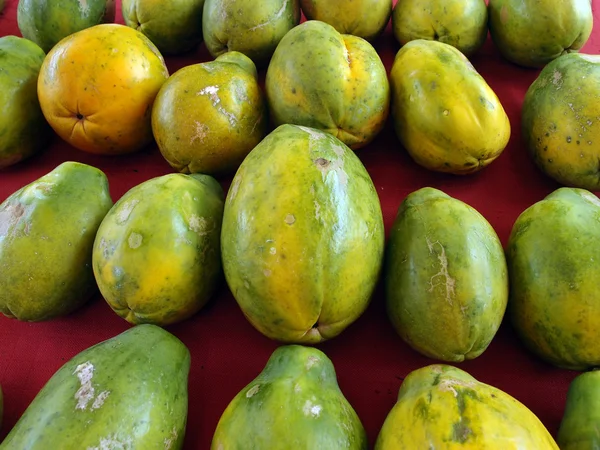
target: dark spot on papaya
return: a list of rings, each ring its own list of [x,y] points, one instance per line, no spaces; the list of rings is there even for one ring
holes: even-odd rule
[[[547,159],[548,163],[553,163],[553,159],[548,159],[548,161]]]
[[[441,374],[436,374],[436,375],[433,381],[432,386],[437,386],[440,382]]]
[[[79,120],[81,120],[85,117],[80,113],[79,112],[76,114],[76,118]]]
[[[577,145],[580,145],[580,141],[578,139],[576,142]]]
[[[545,135],[547,137],[551,136],[550,135],[549,132],[546,132]]]
[[[314,161],[318,166],[323,167],[327,167],[330,163],[330,161],[324,158],[319,158]]]
[[[434,38],[434,40],[438,40],[439,38],[439,36],[437,32],[434,32],[433,40]]]
[[[566,142],[569,143],[571,143],[572,139],[571,136],[567,136],[566,138]]]
[[[294,88],[292,88],[291,92],[293,93],[291,94],[296,94],[296,89]]]
[[[466,442],[471,434],[472,434],[472,430],[464,423],[461,421],[453,424],[453,440],[462,444]]]
[[[548,150],[548,146],[544,146],[543,150],[546,151]]]

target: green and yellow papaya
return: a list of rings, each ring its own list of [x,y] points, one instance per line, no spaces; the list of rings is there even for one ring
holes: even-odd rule
[[[59,369],[44,386],[0,445],[0,450],[26,449],[33,450],[64,449],[112,449],[177,450],[182,449],[187,419],[188,399],[188,378],[190,366],[190,352],[178,338],[157,326],[144,324],[132,328],[114,337],[93,346],[76,355]]]
[[[337,336],[360,316],[367,307],[378,279],[382,264],[385,239],[381,206],[373,183],[363,164],[353,151],[332,135],[315,129],[290,125],[282,125],[269,134],[244,160],[233,179],[226,198],[221,239],[222,259],[226,280],[235,298],[249,321],[262,333],[270,338],[289,343],[316,343]]]
[[[316,348],[291,345],[278,347],[272,354],[262,372],[236,395],[224,411],[219,421],[212,440],[211,450],[279,450],[302,449],[368,450],[367,435],[357,414],[343,394],[338,385],[334,366],[329,358]]]
[[[93,271],[100,291],[111,308],[121,317],[133,324],[148,323],[164,326],[187,319],[199,311],[209,300],[215,291],[221,278],[220,235],[224,201],[224,193],[218,182],[208,175],[167,174],[146,181],[134,187],[122,196],[102,221],[96,236],[93,249]]]
[[[508,311],[515,329],[526,346],[533,352],[550,363],[566,369],[583,370],[600,365],[600,341],[597,336],[600,325],[600,292],[597,281],[600,277],[600,259],[597,254],[600,247],[600,200],[592,192],[575,188],[559,188],[521,213],[513,225],[507,247],[507,260],[509,272],[510,288]]]
[[[24,321],[41,321],[68,314],[83,305],[97,290],[92,268],[92,249],[96,233],[103,219],[113,205],[106,175],[97,168],[85,164],[69,161],[61,164],[47,174],[11,194],[0,206],[0,265],[3,269],[0,278],[0,313]]]
[[[508,301],[508,277],[504,249],[494,229],[480,213],[465,203],[433,188],[422,188],[408,195],[400,206],[390,234],[385,267],[387,313],[398,334],[414,349],[429,357],[449,362],[458,362],[478,357],[487,349],[501,324]]]
[[[376,440],[375,450],[439,449],[450,450],[520,450],[524,449],[547,450],[560,450],[552,436],[535,414],[515,398],[495,387],[479,381],[465,371],[449,365],[431,365],[412,371],[406,376],[399,390],[397,401],[387,416]]]

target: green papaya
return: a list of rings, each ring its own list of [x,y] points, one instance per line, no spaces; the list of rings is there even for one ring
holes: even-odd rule
[[[0,112],[0,169],[13,165],[34,155],[47,145],[52,135],[52,131],[42,112],[38,98],[37,89],[38,76],[45,57],[44,51],[36,44],[27,39],[14,36],[5,36],[0,39],[0,103],[1,107]]]
[[[200,310],[208,301],[216,289],[221,278],[220,236],[224,199],[224,193],[219,183],[212,177],[205,175],[166,174],[146,181],[134,187],[122,196],[102,221],[95,239],[92,258],[94,275],[100,291],[111,308],[120,316],[132,324],[147,323],[164,326],[187,319]]]
[[[92,249],[95,236],[100,223],[112,206],[106,175],[96,167],[67,160],[45,175],[11,194],[0,206],[0,271],[0,313],[24,321],[41,321],[68,314],[83,305],[97,290],[92,269]]]
[[[556,190],[521,213],[514,223],[507,245],[507,260],[509,272],[510,288],[508,311],[514,327],[524,344],[534,353],[558,367],[575,370],[583,370],[600,365],[600,341],[597,336],[600,325],[600,293],[597,282],[600,277],[600,200],[592,192],[576,188],[563,187]]]
[[[150,324],[143,324],[129,329],[119,335],[97,344],[74,356],[53,375],[36,396],[0,446],[0,450],[26,449],[31,450],[46,450],[50,449],[73,450],[77,449],[98,450],[118,449],[177,450],[182,448],[187,418],[188,400],[188,380],[190,365],[190,352],[178,338],[161,328]]]
[[[223,269],[229,287],[245,315],[255,328],[268,337],[287,343],[316,343],[335,337],[361,316],[367,307],[378,280],[383,260],[385,238],[381,205],[371,178],[357,155],[331,134],[315,129],[286,124],[278,127],[250,152],[237,171],[226,198],[221,239]]]
[[[307,449],[366,450],[368,446],[366,433],[358,416],[340,389],[337,380],[335,369],[330,359],[322,352],[315,348],[296,345],[278,347],[272,354],[262,372],[236,395],[224,411],[217,425],[212,442],[211,450],[274,450]]]
[[[23,37],[32,41],[39,45],[46,53],[62,39],[81,30],[103,23],[112,23],[115,19],[115,0],[19,0],[17,11],[17,23]]]
[[[390,234],[385,269],[387,313],[394,327],[403,340],[413,348],[426,356],[444,361],[455,362],[476,358],[486,350],[500,326],[508,303],[508,278],[506,261],[502,244],[494,229],[484,217],[471,206],[436,189],[427,187],[409,194],[401,204]]]
[[[564,413],[557,434],[557,442],[561,450],[594,450],[600,448],[600,434],[598,428],[600,421],[600,371],[596,369],[583,373],[574,378],[568,389]]]

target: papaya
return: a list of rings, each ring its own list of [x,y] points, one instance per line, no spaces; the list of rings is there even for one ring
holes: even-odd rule
[[[466,175],[480,171],[498,158],[508,143],[511,130],[509,118],[496,94],[463,54],[453,46],[435,40],[417,39],[409,42],[397,52],[389,75],[392,95],[391,106],[394,129],[402,145],[416,163],[429,170],[460,175]]]
[[[559,57],[547,64],[527,90],[522,107],[521,129],[528,154],[542,173],[564,186],[595,191],[600,189],[599,165],[600,155],[598,148],[600,141],[600,106],[597,102],[600,98],[600,56],[576,53],[570,53]]]
[[[564,412],[559,427],[556,440],[561,450],[591,450],[600,448],[600,436],[597,429],[600,418],[600,373],[596,367],[575,377],[569,385]]]
[[[488,4],[489,24],[489,29],[492,40],[504,58],[518,65],[533,68],[541,68],[557,57],[567,53],[578,52],[586,43],[591,35],[593,24],[592,2],[588,0],[563,0],[559,2],[552,0],[489,0]]]
[[[178,55],[192,50],[202,42],[202,16],[204,4],[204,0],[173,0],[166,2],[159,0],[122,0],[122,13],[125,24],[141,32],[151,40],[163,55]]]
[[[437,189],[426,187],[413,192],[403,200],[393,224],[388,244],[384,275],[386,287],[386,301],[388,317],[401,338],[415,350],[428,357],[448,362],[460,362],[478,357],[487,349],[501,324],[508,301],[508,281],[507,266],[503,246],[493,227],[477,210]]]
[[[36,44],[29,40],[15,36],[5,36],[0,38],[0,102],[3,106],[0,112],[0,169],[6,168],[29,158],[43,149],[49,142],[52,131],[42,113],[37,94],[37,82],[40,69],[45,57],[43,50]]]
[[[202,28],[203,38],[207,49],[214,58],[229,51],[236,51],[244,54],[250,58],[259,69],[267,66],[276,47],[286,33],[300,23],[301,15],[299,0],[205,0],[202,21]]]
[[[143,324],[129,329],[116,336],[85,349],[60,367],[38,393],[0,446],[1,450],[18,449],[40,450],[55,449],[164,449],[177,450],[182,449],[187,419],[190,352],[178,338],[159,327],[149,324]]]
[[[152,143],[151,113],[154,99],[169,75],[163,56],[149,39],[140,32],[124,25],[116,24],[100,24],[75,33],[59,42],[47,55],[41,68],[38,83],[38,95],[43,114],[56,133],[65,141],[75,148],[89,153],[107,155],[118,155],[135,152]]]
[[[97,290],[91,265],[93,242],[100,223],[113,205],[110,195],[106,175],[97,168],[81,163],[69,161],[62,163],[50,172],[11,194],[0,206],[0,271],[0,312],[6,316],[23,321],[43,321],[70,313],[82,306]]]
[[[17,11],[17,19],[18,27],[23,37],[36,43],[47,53],[61,40],[81,30],[100,24],[115,22],[115,0],[19,0]]]
[[[0,0],[0,13],[2,13],[4,9],[5,4],[5,0]]]
[[[287,124],[278,127],[249,153],[234,176],[226,197],[221,238],[222,262],[227,283],[242,311],[253,326],[267,337],[290,344],[317,343],[335,337],[361,316],[367,307],[381,271],[385,240],[382,211],[377,193],[368,172],[356,154],[332,135],[315,129]]]
[[[404,379],[398,393],[397,401],[389,412],[377,437],[374,450],[429,449],[456,450],[460,449],[513,450],[529,449],[542,450],[559,450],[555,440],[536,415],[522,403],[502,390],[478,380],[465,371],[453,366],[444,364],[434,364],[417,369],[409,373]]]
[[[130,189],[113,206],[101,223],[95,238],[92,257],[94,275],[101,294],[116,314],[133,324],[150,323],[163,326],[184,320],[196,313],[207,303],[217,288],[221,276],[220,235],[224,198],[224,192],[217,181],[206,175],[167,174],[159,177],[152,178]]]
[[[230,51],[219,56],[213,61],[189,65],[175,72],[164,84],[157,95],[152,112],[152,130],[160,152],[173,169],[185,173],[200,173],[212,175],[222,175],[234,172],[245,157],[266,135],[268,124],[266,102],[258,81],[257,71],[253,62],[242,53]]]
[[[562,187],[529,207],[518,216],[512,228],[507,245],[507,259],[510,283],[508,311],[514,328],[522,341],[532,352],[555,366],[573,370],[584,370],[600,365],[600,342],[597,337],[600,326],[600,295],[596,281],[600,276],[600,261],[598,257],[600,246],[600,200],[592,193],[583,189]]]
[[[300,0],[301,8],[308,20],[317,20],[330,24],[339,32],[343,34],[348,34],[360,37],[371,42],[377,39],[382,33],[389,21],[392,11],[392,0],[359,0],[341,1],[333,2],[329,0]]]
[[[488,12],[485,0],[448,0],[444,1],[434,0],[403,0],[396,3],[392,15],[392,28],[394,36],[401,46],[415,39],[426,39],[439,41],[451,45],[468,57],[476,53],[484,44],[488,34]]]
[[[270,357],[261,373],[238,393],[225,409],[216,427],[211,446],[211,450],[226,450],[241,449],[248,450],[329,449],[368,450],[368,443],[365,430],[357,414],[339,387],[334,366],[326,354],[315,348],[298,345],[288,345],[277,348]]]
[[[354,150],[364,147],[378,135],[384,126],[389,112],[390,92],[386,69],[373,46],[367,40],[351,35],[341,35],[332,25],[312,19],[296,27],[281,40],[274,53],[267,70],[265,82],[265,89],[272,121],[277,126],[287,123],[319,129],[330,133]]]

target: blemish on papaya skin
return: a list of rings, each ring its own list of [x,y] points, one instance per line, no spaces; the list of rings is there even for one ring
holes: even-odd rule
[[[136,249],[140,247],[143,241],[143,237],[140,233],[132,232],[129,237],[128,240],[128,244],[131,249]]]
[[[122,224],[127,221],[136,205],[139,203],[139,200],[135,199],[125,203],[120,209],[117,215],[116,220],[117,224]]]
[[[237,195],[239,188],[239,186],[242,180],[242,178],[238,176],[236,176],[233,184],[231,187],[231,198],[230,196],[231,201],[233,201]]]
[[[440,264],[440,268],[439,272],[432,276],[429,283],[430,287],[429,292],[433,292],[433,289],[438,286],[444,286],[446,291],[446,299],[451,306],[453,303],[453,298],[455,295],[455,287],[456,281],[449,275],[448,268],[448,260],[443,246],[439,241],[431,242],[428,237],[425,237],[430,254],[434,254],[434,248],[435,244],[438,244],[441,250],[438,256],[438,260]],[[443,281],[434,282],[434,280],[439,277],[443,277]]]
[[[209,131],[209,130],[208,126],[197,121],[195,121],[195,132],[190,141],[190,144],[194,144],[194,142],[198,140],[202,144],[207,136]]]
[[[201,236],[207,235],[209,233],[214,229],[214,224],[212,228],[209,228],[209,222],[203,217],[192,214],[189,219],[189,228],[196,233]]]
[[[9,230],[19,223],[19,222],[24,215],[26,210],[19,202],[15,204],[8,204],[4,209],[0,210],[0,237],[6,236]]]
[[[307,359],[305,366],[306,369],[309,370],[317,363],[319,362],[319,358],[318,358],[314,356],[309,356]]]
[[[319,417],[317,416],[319,416],[322,409],[322,406],[317,404],[313,404],[310,400],[306,400],[306,401],[303,408],[303,412],[305,416]]]
[[[260,385],[258,384],[248,390],[246,394],[246,397],[249,398],[253,397],[260,389]]]
[[[285,223],[289,225],[293,225],[294,224],[296,220],[294,215],[292,214],[287,214],[284,221],[285,221]]]
[[[165,438],[164,440],[165,450],[170,450],[172,447],[176,442],[178,437],[178,433],[176,428],[172,428],[174,429],[171,431],[171,435],[169,438]]]
[[[286,9],[289,3],[289,0],[285,0],[280,10],[271,18],[267,21],[263,23],[257,25],[251,28],[249,28],[249,31],[254,31],[258,29],[260,29],[270,24],[278,19],[282,16]]]

